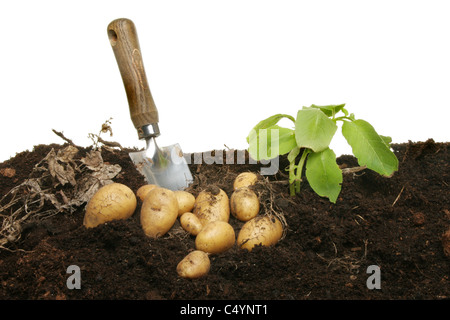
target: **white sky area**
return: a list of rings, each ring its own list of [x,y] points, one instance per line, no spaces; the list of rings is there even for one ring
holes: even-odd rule
[[[98,133],[104,121],[112,118],[113,136],[101,135],[106,140],[115,141],[126,147],[144,147],[145,143],[138,140],[136,131],[131,121],[124,87],[105,29],[112,20],[123,17],[133,20],[136,26],[150,88],[159,112],[161,135],[158,140],[160,146],[179,143],[184,152],[200,152],[223,148],[247,149],[247,134],[260,120],[277,113],[295,114],[302,106],[346,103],[346,108],[358,118],[370,122],[380,134],[391,136],[394,143],[432,139],[439,142],[448,141],[450,108],[450,2],[433,0],[323,1],[210,0],[108,1],[2,1],[0,5],[1,50],[0,69],[0,162],[39,144],[64,143],[51,129],[59,131],[82,147],[93,144],[87,134]],[[338,129],[331,146],[337,154],[352,153]]]

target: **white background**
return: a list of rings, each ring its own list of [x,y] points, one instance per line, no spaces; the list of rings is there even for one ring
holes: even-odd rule
[[[125,17],[133,20],[137,28],[150,87],[160,115],[161,136],[158,140],[161,146],[178,142],[186,153],[227,148],[247,149],[246,136],[257,122],[275,113],[287,113],[294,116],[302,106],[346,103],[349,111],[371,123],[380,134],[392,136],[393,142],[422,141],[431,138],[441,142],[448,141],[448,127],[450,100],[450,25],[448,1],[427,0],[329,1],[200,0],[120,1],[2,1],[0,5],[0,122],[0,161],[7,160],[18,152],[32,149],[35,144],[64,143],[51,129],[61,131],[78,145],[87,146],[91,144],[88,133],[98,133],[102,123],[112,117],[113,137],[102,136],[128,147],[143,147],[131,122],[124,88],[106,32],[107,25],[116,18]],[[337,154],[352,152],[343,144],[339,130],[331,145]]]

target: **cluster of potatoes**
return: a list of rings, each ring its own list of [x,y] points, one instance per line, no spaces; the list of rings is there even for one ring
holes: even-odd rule
[[[142,201],[140,220],[145,235],[152,238],[157,238],[162,236],[170,230],[178,218],[183,229],[195,237],[195,250],[188,254],[177,266],[177,272],[182,277],[191,279],[200,277],[208,273],[210,269],[210,262],[209,255],[222,253],[233,247],[236,243],[240,248],[250,250],[256,245],[270,246],[278,242],[282,236],[283,230],[281,222],[275,217],[264,215],[259,215],[260,207],[259,198],[251,187],[257,180],[257,175],[248,171],[237,176],[233,185],[233,192],[230,198],[223,190],[217,187],[210,187],[200,192],[197,197],[186,191],[173,191],[153,185],[145,185],[138,189],[136,194],[128,187],[119,183],[112,183],[100,188],[87,205],[83,225],[88,228],[92,228],[109,221],[128,218],[132,216],[137,206],[137,197]],[[229,222],[230,215],[244,223],[238,234],[237,239],[234,229]]]

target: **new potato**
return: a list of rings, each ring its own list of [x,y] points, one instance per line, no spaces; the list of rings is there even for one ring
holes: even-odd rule
[[[132,216],[137,206],[137,200],[135,194],[128,186],[118,183],[111,183],[102,187],[95,193],[86,206],[83,225],[88,228],[92,228],[109,221],[122,219],[126,219]]]
[[[189,253],[186,257],[181,260],[177,266],[177,271],[178,275],[184,278],[194,279],[199,278],[205,275],[209,272],[210,268],[210,260],[208,254],[200,250],[196,250]]]
[[[150,190],[151,190],[157,187],[157,185],[151,184],[146,184],[148,185],[144,185],[139,188],[136,193],[137,197],[142,201],[144,201],[146,196]]]
[[[233,228],[228,222],[220,221],[214,221],[209,223],[205,226],[201,230],[196,237],[195,242],[196,249],[212,254],[216,254],[224,252],[231,248],[235,243],[235,233]]]
[[[185,213],[187,212],[191,212],[193,210],[195,202],[195,196],[190,193],[186,191],[180,190],[174,191],[174,192],[177,198],[179,207],[178,216],[180,216]]]
[[[241,173],[235,178],[233,186],[234,190],[236,190],[242,187],[248,187],[255,184],[256,183],[258,179],[256,174],[251,172],[244,172],[242,173]]]
[[[193,212],[199,219],[204,226],[210,222],[217,221],[221,221],[228,222],[230,215],[230,206],[229,199],[226,193],[221,189],[217,187],[210,187],[200,192],[197,197],[195,201]]]
[[[232,215],[238,219],[242,221],[247,221],[257,216],[259,212],[260,208],[259,198],[254,191],[247,187],[241,187],[234,191],[230,199],[230,206]]]
[[[238,235],[237,241],[237,245],[241,248],[250,251],[257,245],[270,246],[275,244],[281,239],[283,232],[283,227],[280,221],[274,216],[258,216],[246,222],[242,227]]]
[[[162,236],[170,230],[174,224],[178,216],[178,202],[174,192],[165,188],[158,187],[149,191],[142,205],[140,219],[143,230],[148,237],[157,238]]]
[[[190,233],[190,234],[195,236],[200,232],[203,227],[202,223],[200,221],[197,216],[190,212],[186,212],[181,215],[180,219],[180,223],[183,229]]]

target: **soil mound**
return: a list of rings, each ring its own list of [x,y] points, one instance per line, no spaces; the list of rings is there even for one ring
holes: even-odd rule
[[[437,143],[430,139],[424,142],[397,144],[392,146],[400,162],[399,171],[390,178],[384,178],[369,170],[345,174],[341,193],[335,205],[313,193],[305,180],[298,196],[290,198],[283,167],[288,163],[283,157],[280,161],[280,173],[267,177],[270,194],[266,204],[284,217],[287,225],[285,237],[274,247],[256,247],[251,253],[235,247],[224,253],[211,257],[211,270],[206,277],[194,280],[181,279],[177,274],[176,266],[194,247],[194,239],[177,224],[163,237],[157,240],[146,238],[139,224],[139,203],[135,214],[128,220],[108,223],[93,229],[85,229],[82,224],[85,203],[74,203],[74,182],[81,193],[81,178],[94,176],[103,169],[107,173],[97,181],[111,180],[125,184],[135,191],[145,182],[129,160],[127,149],[102,148],[100,164],[93,161],[91,148],[81,148],[69,154],[63,152],[68,145],[40,145],[0,164],[0,212],[4,226],[1,234],[5,239],[0,250],[0,299],[60,299],[69,300],[102,299],[165,299],[169,300],[182,299],[284,300],[359,299],[450,299],[450,261],[449,160],[448,143]],[[189,164],[195,180],[189,191],[195,194],[212,184],[220,187],[230,195],[234,178],[242,171],[260,172],[260,164],[196,164]],[[80,267],[81,289],[69,289],[66,283],[71,274],[66,271],[71,264]],[[372,272],[369,266],[376,266],[381,276],[380,289],[370,287]],[[343,168],[357,166],[356,158],[342,155],[337,162]],[[28,206],[19,206],[24,194],[35,187],[35,199],[27,198]],[[30,177],[39,182],[39,193],[34,184],[23,185]],[[15,212],[17,219],[6,228],[8,220]],[[237,231],[242,224],[230,219]],[[30,212],[29,216],[20,223],[20,218]],[[228,155],[234,150],[225,150],[223,154]],[[118,165],[121,172],[111,171]]]

